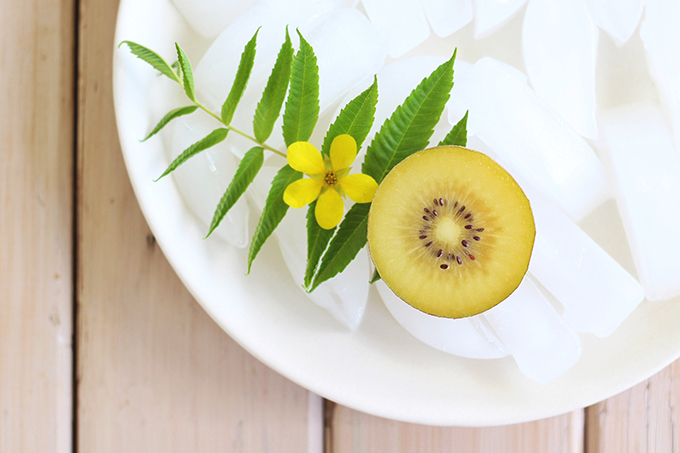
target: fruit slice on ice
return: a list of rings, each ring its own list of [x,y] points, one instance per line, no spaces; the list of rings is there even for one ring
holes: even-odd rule
[[[529,202],[519,186],[505,170],[484,154],[460,147],[444,146],[418,152],[398,164],[383,180],[372,203],[368,224],[368,242],[371,255],[381,277],[397,296],[419,310],[440,317],[459,318],[478,314],[494,306],[509,296],[518,286],[527,270],[535,235],[535,226]]]

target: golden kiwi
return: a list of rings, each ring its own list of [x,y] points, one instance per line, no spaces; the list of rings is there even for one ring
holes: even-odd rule
[[[397,296],[419,310],[439,317],[460,318],[478,314],[500,303],[516,289],[527,271],[535,236],[535,225],[529,201],[515,180],[499,165],[484,154],[457,146],[442,146],[421,151],[410,156],[394,167],[381,183],[372,202],[368,223],[368,241],[371,257],[381,277]]]

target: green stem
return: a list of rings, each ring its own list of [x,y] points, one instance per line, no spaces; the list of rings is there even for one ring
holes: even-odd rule
[[[234,127],[225,123],[222,118],[212,112],[199,102],[195,100],[195,103],[198,107],[217,120],[222,124],[228,129],[252,141],[263,148],[275,153],[285,158],[286,158],[286,154],[270,146],[265,143],[260,143],[257,139]]]

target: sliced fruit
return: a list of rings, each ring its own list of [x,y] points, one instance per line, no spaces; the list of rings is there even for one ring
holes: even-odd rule
[[[483,312],[504,300],[516,289],[527,271],[535,236],[535,225],[529,201],[515,180],[499,165],[484,154],[461,147],[443,146],[415,153],[394,167],[381,183],[372,202],[368,223],[368,244],[373,261],[381,277],[396,295],[417,309],[436,316],[454,318],[467,317]]]

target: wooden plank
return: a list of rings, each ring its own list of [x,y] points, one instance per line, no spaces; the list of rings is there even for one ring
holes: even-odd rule
[[[71,452],[72,364],[71,344],[72,332],[72,245],[74,89],[74,4],[72,0],[1,0],[0,5],[0,183],[0,452],[27,451]]]
[[[114,452],[187,451],[306,452],[308,445],[308,408],[317,400],[308,396],[308,392],[280,376],[253,358],[221,331],[183,287],[156,244],[140,211],[126,174],[114,124],[111,81],[114,21],[118,1],[81,0],[79,116],[78,137],[79,228],[77,341],[78,345],[78,451]]]
[[[588,453],[656,452],[680,452],[680,440],[677,435],[680,430],[680,424],[677,403],[680,398],[680,361],[677,361],[656,375],[632,388],[587,409],[586,442]]]
[[[451,453],[457,452],[474,453],[522,453],[526,452],[557,453],[583,453],[583,411],[579,410],[563,415],[534,422],[506,426],[485,428],[434,427],[398,422],[372,416],[330,403],[331,407],[326,410],[326,418],[332,429],[327,436],[327,453],[388,453],[426,452]]]

